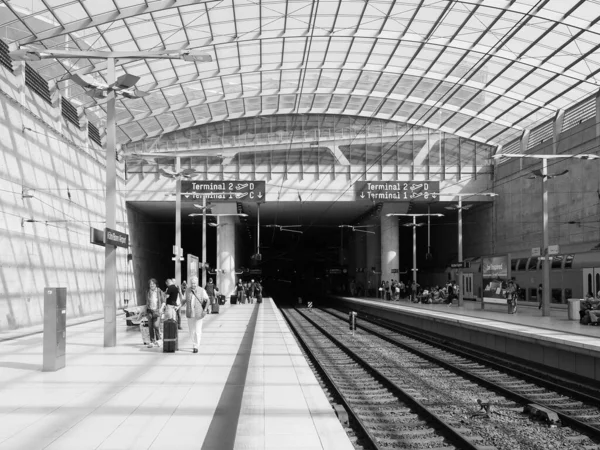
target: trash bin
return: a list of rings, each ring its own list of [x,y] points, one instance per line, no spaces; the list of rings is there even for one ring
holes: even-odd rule
[[[579,313],[580,309],[580,304],[583,299],[568,299],[568,319],[570,320],[574,320],[579,321],[580,319]]]

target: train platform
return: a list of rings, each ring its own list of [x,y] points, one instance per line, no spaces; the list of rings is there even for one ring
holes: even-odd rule
[[[569,320],[565,309],[552,309],[550,316],[543,317],[541,311],[535,307],[520,305],[517,314],[507,314],[507,306],[495,305],[486,305],[486,309],[482,310],[480,302],[466,301],[464,306],[458,307],[455,302],[451,308],[444,304],[424,304],[412,303],[407,300],[391,301],[369,298],[336,297],[347,305],[352,305],[358,310],[394,318],[402,323],[461,340],[496,351],[509,354],[553,368],[578,374],[584,377],[600,380],[600,326],[590,326],[582,325],[577,321]],[[384,313],[376,313],[377,308]]]
[[[278,309],[269,297],[262,304],[224,305],[220,314],[207,316],[204,322],[200,353],[193,354],[185,317],[180,335],[180,352],[163,354],[162,348],[147,348],[142,342],[139,327],[126,327],[124,316],[119,319],[117,347],[103,348],[103,320],[70,325],[67,329],[67,350],[66,367],[55,372],[42,372],[42,333],[4,339],[0,348],[0,449],[196,449],[217,450],[240,449],[279,449],[352,450],[352,445]]]

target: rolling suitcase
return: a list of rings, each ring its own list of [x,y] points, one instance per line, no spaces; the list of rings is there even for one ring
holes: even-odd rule
[[[262,294],[261,292],[257,292],[256,296],[257,302],[258,304],[262,303]]]
[[[178,348],[178,328],[177,321],[173,319],[168,319],[164,321],[163,330],[163,352],[175,352]]]
[[[224,305],[226,300],[226,297],[223,295],[219,295],[217,296],[219,305]]]
[[[220,306],[218,302],[217,302],[212,305],[212,314],[219,314],[219,312]]]
[[[237,304],[238,299],[236,294],[234,294],[230,296],[230,304],[232,305]]]

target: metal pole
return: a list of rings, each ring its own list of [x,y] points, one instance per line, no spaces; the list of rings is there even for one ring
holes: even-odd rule
[[[220,216],[217,215],[216,220],[217,225],[215,229],[216,229],[216,253],[217,251],[216,260],[216,272],[214,282],[215,286],[219,287],[220,291],[222,289],[220,286],[220,280],[222,277],[220,276],[221,272],[220,273],[221,266],[220,262],[221,258],[220,245],[220,232],[221,234],[220,225]]]
[[[105,202],[106,228],[116,229],[116,138],[115,115],[115,90],[108,90],[107,117],[106,164],[106,197]],[[105,245],[104,310],[104,347],[116,347],[116,247],[112,245]],[[107,58],[107,84],[112,85],[115,81],[115,58]]]
[[[458,199],[458,262],[461,263],[463,262],[462,227],[462,198],[459,194]],[[462,271],[462,267],[458,269],[458,286],[459,290],[458,297],[458,306],[463,306],[464,302],[463,297],[463,286]]]
[[[202,261],[201,282],[201,286],[206,286],[206,266],[205,268],[206,260],[207,247],[206,238],[206,229],[207,225],[206,218],[206,196],[203,196],[203,200],[202,207],[203,205],[202,228]]]
[[[175,261],[175,277],[177,286],[181,286],[181,267],[180,254],[182,257],[181,246],[181,177],[176,177],[176,203],[175,244],[176,248]],[[175,157],[175,172],[179,173],[181,169],[181,164],[180,157]]]
[[[417,263],[416,242],[416,216],[413,216],[413,280],[416,285],[417,279]]]
[[[256,250],[257,255],[260,254],[260,203],[257,203],[257,252]]]
[[[544,255],[543,266],[543,271],[542,316],[550,316],[550,294],[551,290],[550,285],[550,262],[548,252],[549,241],[548,230],[548,211],[547,162],[547,158],[542,158],[542,190],[543,230],[543,247],[542,254]]]

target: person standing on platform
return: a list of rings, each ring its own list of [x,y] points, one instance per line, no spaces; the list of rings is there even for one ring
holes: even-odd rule
[[[153,347],[158,347],[161,339],[160,326],[160,317],[162,308],[165,301],[165,296],[162,290],[161,291],[158,287],[157,279],[151,278],[148,284],[149,287],[146,294],[147,315],[150,335],[150,343],[148,344],[148,348]]]
[[[239,279],[237,284],[236,287],[236,291],[238,303],[241,304],[245,303],[245,293],[244,295],[245,290],[241,279]]]
[[[539,303],[538,309],[540,309],[542,308],[543,298],[543,285],[540,283],[537,290],[538,303]]]
[[[412,281],[411,286],[411,300],[414,304],[415,303],[419,302],[417,297],[418,289],[420,286],[416,281]]]
[[[204,289],[205,289],[209,297],[209,308],[212,308],[212,305],[215,303],[216,299],[216,292],[218,292],[218,288],[215,285],[212,278],[209,278],[209,279]]]
[[[193,351],[193,353],[198,353],[202,334],[203,317],[207,314],[205,309],[210,297],[202,287],[198,286],[198,277],[194,276],[190,278],[190,285],[186,290],[184,298],[181,304],[182,307],[185,306],[186,315],[188,322],[188,324]]]
[[[180,330],[182,329],[181,324],[181,320],[178,309],[180,302],[179,298],[180,294],[179,288],[177,287],[175,279],[167,279],[166,282],[167,288],[165,292],[167,309],[170,311],[165,311],[165,318],[172,318],[177,320],[178,328]]]

